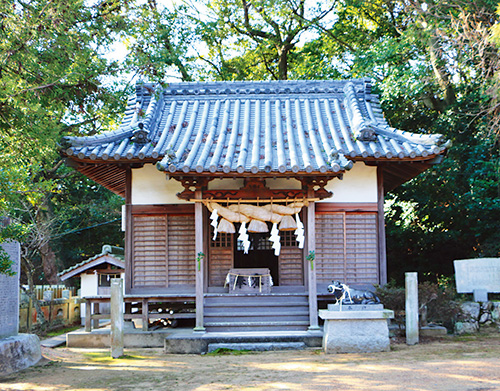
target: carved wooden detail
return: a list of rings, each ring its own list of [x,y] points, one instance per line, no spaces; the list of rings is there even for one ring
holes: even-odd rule
[[[333,193],[325,189],[326,184],[327,185],[328,181],[332,179],[331,177],[318,177],[302,177],[298,179],[301,181],[303,187],[305,190],[309,189],[313,189],[315,197],[318,198],[323,199],[331,197]]]
[[[206,177],[181,177],[179,178],[174,178],[180,181],[185,190],[177,194],[178,198],[182,199],[187,200],[194,198],[194,190],[191,189],[193,188],[196,190],[202,190],[207,187],[208,183],[214,178]]]
[[[271,189],[266,186],[266,180],[261,178],[245,178],[243,187],[238,190],[205,190],[208,183],[212,178],[208,177],[184,177],[182,178],[174,178],[180,181],[185,189],[183,192],[177,194],[178,198],[188,200],[194,198],[194,192],[192,188],[203,190],[203,199],[228,199],[232,200],[243,199],[298,199],[307,198],[308,194],[308,189],[313,189],[315,198],[323,199],[331,197],[332,193],[328,191],[324,188],[332,177],[304,177],[298,178],[302,184],[302,189]]]

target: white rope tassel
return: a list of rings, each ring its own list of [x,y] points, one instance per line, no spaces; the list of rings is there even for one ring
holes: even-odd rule
[[[304,246],[305,239],[304,230],[304,226],[302,222],[300,220],[299,215],[300,214],[296,213],[296,218],[297,228],[295,231],[296,239],[299,245],[298,246],[301,250]]]
[[[277,223],[273,223],[271,231],[271,235],[269,239],[273,244],[272,247],[275,251],[275,256],[279,256],[281,247],[279,232],[277,225]]]
[[[218,218],[218,214],[217,209],[214,209],[210,217],[211,221],[212,220],[211,224],[214,228],[214,232],[213,239],[215,241],[217,236],[218,230],[217,232],[218,221],[217,223]]]
[[[244,254],[248,254],[248,252],[250,245],[249,236],[247,233],[246,227],[246,223],[242,222],[240,227],[239,232],[238,240],[242,242],[244,253]]]

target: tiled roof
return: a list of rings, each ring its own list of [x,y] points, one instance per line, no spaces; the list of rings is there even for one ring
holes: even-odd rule
[[[94,256],[70,267],[58,273],[58,275],[61,279],[63,281],[83,272],[91,268],[99,265],[103,263],[109,263],[122,269],[126,268],[125,267],[124,258],[123,254],[112,254],[113,248],[123,251],[122,248],[115,247],[108,245],[103,245],[101,253]]]
[[[81,161],[108,163],[123,161],[135,162],[140,161],[156,162],[160,170],[190,174],[205,173],[335,173],[351,168],[351,160],[426,161],[444,152],[448,146],[441,135],[427,135],[404,132],[390,127],[384,118],[376,95],[372,94],[369,79],[344,81],[291,81],[184,83],[172,84],[162,90],[150,84],[137,85],[136,95],[130,98],[122,123],[118,130],[89,137],[66,137],[63,142],[65,154]]]

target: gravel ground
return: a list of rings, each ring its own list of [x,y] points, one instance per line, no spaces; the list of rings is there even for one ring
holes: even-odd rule
[[[207,355],[164,355],[161,349],[142,349],[126,350],[126,357],[111,360],[108,349],[43,348],[44,360],[39,365],[0,379],[0,390],[33,390],[40,391],[63,390],[105,391],[112,390],[198,390],[386,390],[473,391],[500,390],[500,332],[494,331],[476,336],[423,339],[419,345],[408,346],[401,340],[392,341],[390,352],[363,354],[326,355],[320,350],[313,350]]]

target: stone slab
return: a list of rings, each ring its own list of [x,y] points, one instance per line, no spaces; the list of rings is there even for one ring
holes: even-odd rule
[[[337,311],[319,310],[319,317],[325,320],[335,319],[340,320],[373,319],[392,319],[394,316],[394,311],[390,310],[379,310],[371,311],[367,310],[363,311]]]
[[[20,334],[18,335],[0,339],[0,376],[4,376],[9,374],[29,367],[39,362],[42,356],[41,355],[40,340],[35,334]]]
[[[241,351],[243,350],[252,351],[266,351],[289,350],[298,350],[305,349],[306,346],[304,342],[272,342],[262,343],[256,342],[258,343],[216,343],[208,345],[208,352],[210,353],[215,351],[218,349],[225,349]]]
[[[298,334],[285,333],[281,334],[253,333],[239,333],[217,333],[195,334],[195,333],[180,335],[173,335],[165,339],[165,353],[172,354],[199,354],[207,352],[209,345],[218,344],[235,344],[239,345],[246,344],[275,344],[282,343],[286,344],[295,343],[302,343],[307,347],[320,347],[322,342],[322,333],[314,333],[305,332]]]
[[[455,260],[454,262],[457,290],[458,293],[472,293],[476,290],[481,289],[485,289],[487,292],[496,293],[500,292],[500,258],[479,258],[475,259]]]
[[[341,308],[339,304],[328,304],[327,309],[328,307],[328,311],[366,311],[383,310],[384,308],[382,304],[343,304]]]
[[[447,335],[447,331],[446,327],[435,325],[430,325],[428,326],[424,326],[420,328],[419,333],[421,336],[432,337],[446,336]]]
[[[0,273],[0,339],[17,335],[19,330],[19,286],[20,264],[20,246],[18,242],[12,241],[7,241],[0,245],[7,253],[13,262],[11,269],[16,273],[14,276],[8,276]]]

